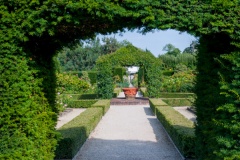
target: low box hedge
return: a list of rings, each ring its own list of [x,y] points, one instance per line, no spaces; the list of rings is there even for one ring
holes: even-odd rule
[[[91,132],[96,126],[101,119],[102,115],[102,109],[100,108],[88,108],[88,109],[75,118],[71,121],[60,128],[58,130],[60,133],[62,138],[59,140],[57,148],[55,152],[55,159],[72,159],[77,153],[88,137]]]
[[[94,108],[98,107],[102,108],[103,114],[103,115],[107,112],[110,107],[110,100],[109,99],[105,99],[103,100],[99,100],[90,107],[94,107]]]
[[[98,101],[99,100],[71,100],[73,101],[69,101],[68,104],[68,108],[88,108],[92,106],[92,105]]]
[[[190,98],[194,96],[194,93],[175,93],[163,92],[161,93],[160,94],[160,98]]]
[[[98,99],[98,94],[82,94],[78,96],[78,99]]]
[[[195,134],[194,123],[186,118],[177,111],[172,108],[173,107],[167,106],[157,106],[156,109],[156,115],[160,122],[161,122],[173,141],[179,150],[183,155],[186,158],[195,158]]]
[[[167,104],[163,101],[160,99],[154,98],[150,98],[149,101],[150,107],[152,110],[155,116],[156,114],[156,107],[159,106],[165,106],[169,105]]]
[[[173,107],[178,106],[192,106],[194,101],[194,99],[192,98],[161,98],[162,100],[170,106],[175,106]]]

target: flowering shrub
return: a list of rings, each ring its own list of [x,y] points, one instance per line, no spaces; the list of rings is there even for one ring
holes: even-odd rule
[[[56,75],[57,79],[57,93],[74,93],[78,93],[78,94],[86,92],[89,88],[90,90],[90,84],[86,81],[77,77],[77,76],[65,74],[59,73]]]
[[[79,94],[84,93],[90,89],[90,83],[84,79],[78,78],[78,76],[68,74],[58,73],[56,74],[57,80],[57,89],[56,105],[59,112],[64,111],[67,106],[68,102],[72,100],[73,99],[71,95],[61,94],[64,93],[68,93],[75,94],[75,93]]]
[[[160,88],[161,92],[193,92],[195,84],[195,76],[191,71],[181,72],[183,71],[175,73],[171,76],[164,76],[164,77],[162,81],[162,86]]]

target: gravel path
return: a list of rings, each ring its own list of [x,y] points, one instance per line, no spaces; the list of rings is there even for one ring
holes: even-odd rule
[[[68,108],[70,109],[66,109],[66,112],[63,112],[62,115],[61,114],[58,118],[58,121],[56,126],[55,128],[57,129],[61,127],[65,124],[72,120],[73,119],[81,113],[85,111],[87,109],[72,108]]]
[[[149,106],[143,105],[134,105],[130,106],[111,106],[109,110],[92,133],[89,138],[85,143],[73,160],[183,160],[183,158],[169,138],[161,124],[153,114]]]
[[[187,109],[188,107],[189,106],[185,106],[181,107],[172,107],[188,119],[194,122],[196,122],[196,115],[191,112]]]

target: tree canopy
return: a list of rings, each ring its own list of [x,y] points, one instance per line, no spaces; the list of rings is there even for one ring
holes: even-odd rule
[[[90,70],[94,68],[95,66],[96,61],[98,57],[103,55],[112,53],[114,52],[121,47],[125,46],[131,43],[126,41],[118,42],[115,38],[109,37],[111,38],[105,37],[103,38],[101,43],[99,38],[95,38],[78,44],[72,47],[64,47],[58,54],[57,58],[60,64],[61,70],[62,71],[79,71]]]

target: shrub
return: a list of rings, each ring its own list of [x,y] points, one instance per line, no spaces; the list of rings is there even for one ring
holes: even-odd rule
[[[85,108],[92,107],[90,106],[98,101],[96,100],[72,100],[74,101],[69,101],[67,105],[69,109],[70,108]]]
[[[161,122],[173,141],[179,150],[183,155],[186,158],[195,158],[195,141],[194,126],[193,122],[189,120],[182,115],[171,107],[169,106],[157,106],[156,109],[156,115],[160,122]]]
[[[194,76],[193,72],[187,71],[189,72],[179,72],[175,73],[171,76],[164,76],[162,79],[162,86],[161,84],[160,91],[163,92],[192,92],[194,91],[195,83],[195,74]]]
[[[58,73],[57,76],[57,92],[61,93],[65,92],[63,93],[83,93],[87,91],[90,87],[90,85],[85,81],[80,79],[76,76],[66,74]]]
[[[106,100],[99,100],[90,107],[94,107],[94,108],[98,107],[102,108],[103,112],[103,115],[107,112],[110,107],[110,100],[104,99]]]
[[[92,85],[96,83],[97,83],[97,71],[88,71],[88,75],[90,80],[90,82]]]
[[[155,116],[156,114],[156,107],[159,106],[167,106],[167,104],[163,101],[160,99],[154,98],[150,98],[149,101],[150,107],[152,110]]]
[[[88,109],[68,123],[64,125],[60,128],[57,130],[60,132],[62,139],[58,142],[58,146],[56,151],[55,152],[55,158],[58,159],[72,159],[76,154],[84,143],[93,129],[94,129],[100,120],[102,116],[102,108],[88,108]]]
[[[48,101],[43,92],[42,83],[43,79],[37,79],[38,72],[34,69],[29,68],[26,57],[18,56],[13,56],[10,54],[4,56],[0,55],[0,117],[0,159],[53,159],[56,142],[56,133],[54,129],[55,121],[54,121],[57,117],[56,113],[53,113],[52,109]]]
[[[194,95],[194,93],[169,93],[165,92],[167,93],[162,92],[160,95],[160,98],[192,98]]]
[[[78,96],[78,99],[97,99],[98,98],[98,94],[82,94]]]
[[[114,91],[114,97],[117,97],[122,90],[121,88],[115,88]]]
[[[123,82],[123,76],[126,75],[126,68],[124,67],[114,67],[113,70],[113,75],[114,77],[117,76],[119,77],[119,82]]]
[[[195,100],[188,98],[162,98],[162,100],[166,103],[171,106],[191,106],[193,105],[193,101]]]
[[[147,95],[147,89],[143,87],[141,87],[140,90],[143,96],[146,97]]]

